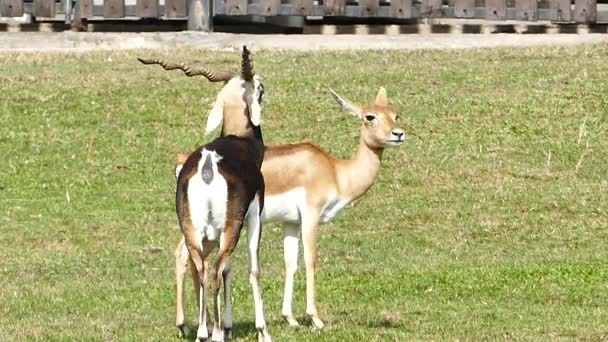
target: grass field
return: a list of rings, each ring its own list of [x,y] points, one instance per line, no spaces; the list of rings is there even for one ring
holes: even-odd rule
[[[270,331],[275,341],[297,341],[507,339],[538,340],[574,339],[597,340],[608,337],[608,87],[607,46],[592,47],[450,51],[410,51],[336,53],[254,52],[256,70],[266,78],[264,135],[268,143],[311,141],[340,157],[349,157],[357,145],[358,122],[338,109],[326,90],[329,86],[353,102],[372,102],[379,86],[385,86],[409,138],[403,146],[386,152],[379,178],[369,193],[321,231],[317,282],[320,315],[328,325],[323,332],[312,331],[305,320],[303,270],[296,277],[294,308],[304,327],[289,329],[280,317],[283,276],[281,227],[266,224],[261,247],[263,296]],[[219,85],[137,64],[135,56],[154,55],[181,61],[197,61],[221,69],[235,70],[239,53],[182,50],[171,52],[123,52],[74,55],[3,54],[0,63],[0,341],[175,341],[173,249],[180,236],[174,211],[174,154],[210,139],[201,133]],[[236,255],[235,306],[235,340],[254,340],[253,306],[242,245]],[[188,281],[188,323],[196,327],[196,308]]]

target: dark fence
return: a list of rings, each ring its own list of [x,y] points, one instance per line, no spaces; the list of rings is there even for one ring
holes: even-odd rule
[[[20,17],[26,12],[37,18],[64,18],[69,24],[75,12],[77,18],[113,19],[130,18],[148,18],[188,20],[188,28],[194,30],[212,30],[212,16],[224,15],[229,16],[258,15],[265,16],[321,16],[326,17],[407,19],[426,18],[472,18],[492,20],[518,20],[533,21],[544,20],[556,23],[595,23],[597,19],[597,0],[528,0],[317,0],[164,0],[164,4],[157,0],[105,0],[97,2],[93,0],[0,0],[0,17]]]

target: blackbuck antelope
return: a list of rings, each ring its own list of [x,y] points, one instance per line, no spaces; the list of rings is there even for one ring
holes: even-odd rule
[[[254,134],[253,128],[249,115],[251,107],[250,103],[254,105],[261,104],[263,100],[264,91],[263,84],[259,82],[257,95],[251,99],[244,99],[242,92],[237,90],[240,80],[240,75],[229,72],[211,70],[205,67],[194,68],[182,63],[171,63],[158,59],[149,59],[137,58],[141,63],[151,65],[159,65],[166,70],[180,70],[189,77],[204,76],[211,82],[223,82],[223,87],[217,96],[214,106],[208,116],[205,132],[209,133],[222,124],[222,137],[232,135],[243,137]],[[232,277],[230,261],[227,261],[223,272],[224,280],[224,296],[225,300],[224,321],[226,336],[230,337],[233,322],[232,315],[231,286]],[[181,271],[176,273],[177,290],[176,325],[178,336],[184,337],[190,333],[185,323],[183,304],[183,294],[184,276]],[[186,270],[189,256],[183,237],[176,253],[176,267]],[[178,154],[178,168],[176,168],[176,180],[183,165],[190,154]],[[193,277],[194,289],[200,288],[196,267],[190,264]],[[199,291],[194,291],[200,301]],[[179,256],[183,255],[186,260],[182,260]],[[231,81],[237,83],[228,86]],[[257,100],[257,104],[251,101]],[[259,78],[256,74],[255,79]]]
[[[212,130],[221,123],[222,116],[236,108],[240,108],[248,129],[240,135],[224,136],[200,147],[189,155],[177,177],[176,200],[176,211],[188,254],[193,263],[192,269],[196,284],[199,289],[199,324],[197,334],[199,340],[208,340],[206,305],[207,277],[209,270],[209,254],[218,246],[219,250],[213,274],[212,289],[214,303],[212,341],[223,341],[230,333],[232,322],[224,322],[224,330],[220,324],[220,289],[223,277],[230,268],[230,257],[236,247],[243,225],[246,221],[250,279],[255,307],[255,323],[259,341],[270,342],[271,338],[267,331],[259,282],[259,271],[258,248],[262,232],[261,215],[264,205],[265,184],[260,168],[264,157],[264,145],[260,127],[263,86],[260,78],[254,74],[249,51],[243,46],[241,75],[228,80],[222,89],[208,119],[207,129]],[[188,73],[189,68],[183,67],[184,72]],[[243,100],[247,106],[242,106]]]
[[[303,240],[304,256],[306,271],[306,311],[316,329],[325,326],[318,314],[315,297],[316,237],[319,225],[329,222],[348,204],[361,196],[371,187],[378,172],[385,147],[397,147],[405,141],[405,132],[397,127],[397,116],[389,105],[385,88],[380,88],[373,105],[361,106],[351,103],[330,90],[332,95],[341,107],[361,121],[359,145],[352,159],[340,160],[333,157],[321,149],[308,143],[266,146],[262,171],[266,184],[264,209],[262,213],[262,222],[283,221],[284,255],[286,270],[282,314],[291,326],[299,325],[292,312],[292,302],[294,279],[296,273],[300,233]],[[182,238],[176,249],[177,311],[178,322],[183,322],[183,286],[188,260],[188,251]],[[240,119],[224,116],[224,135],[228,123],[233,127],[240,127],[237,123]],[[187,154],[183,153],[178,155],[176,169],[178,173]],[[224,276],[231,279],[231,271]],[[228,297],[230,290],[225,292]]]

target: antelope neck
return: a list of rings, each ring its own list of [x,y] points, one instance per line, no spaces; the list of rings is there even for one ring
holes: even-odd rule
[[[372,185],[379,170],[383,154],[384,148],[372,148],[366,143],[363,132],[361,132],[357,150],[352,158],[347,160],[337,160],[337,175],[340,193],[342,197],[351,201],[363,195]]]

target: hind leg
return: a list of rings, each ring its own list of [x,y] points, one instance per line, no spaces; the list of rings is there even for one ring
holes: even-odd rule
[[[233,274],[232,269],[232,262],[230,258],[226,262],[222,273],[224,285],[224,331],[225,339],[230,339],[232,336],[233,319],[232,314],[232,298],[231,294]]]
[[[182,237],[175,251],[175,260],[176,268],[175,266],[176,286],[176,326],[178,337],[183,338],[189,335],[189,328],[185,325],[184,302],[184,285],[186,270],[188,266],[189,254],[185,244],[185,239]],[[193,281],[195,281],[195,289],[199,289],[198,275],[195,266],[191,264],[193,273],[197,273],[193,277]]]
[[[224,329],[232,330],[232,315],[230,306],[229,311],[225,317],[224,324],[228,319],[230,325],[223,328],[220,319],[221,315],[220,296],[220,291],[223,278],[227,277],[231,277],[230,262],[230,257],[234,251],[238,241],[242,227],[242,219],[227,220],[224,231],[221,235],[219,241],[219,251],[216,263],[213,285],[213,291],[214,309],[213,314],[214,320],[212,337],[212,341],[224,341],[225,336]],[[226,300],[230,301],[229,294],[225,292]]]
[[[199,323],[197,331],[197,337],[198,341],[206,341],[209,337],[207,325],[207,321],[208,313],[207,315],[206,295],[209,264],[208,256],[215,246],[211,243],[205,242],[202,246],[202,250],[188,247],[190,257],[194,265],[195,265],[197,278],[200,285],[198,288],[199,292]]]

